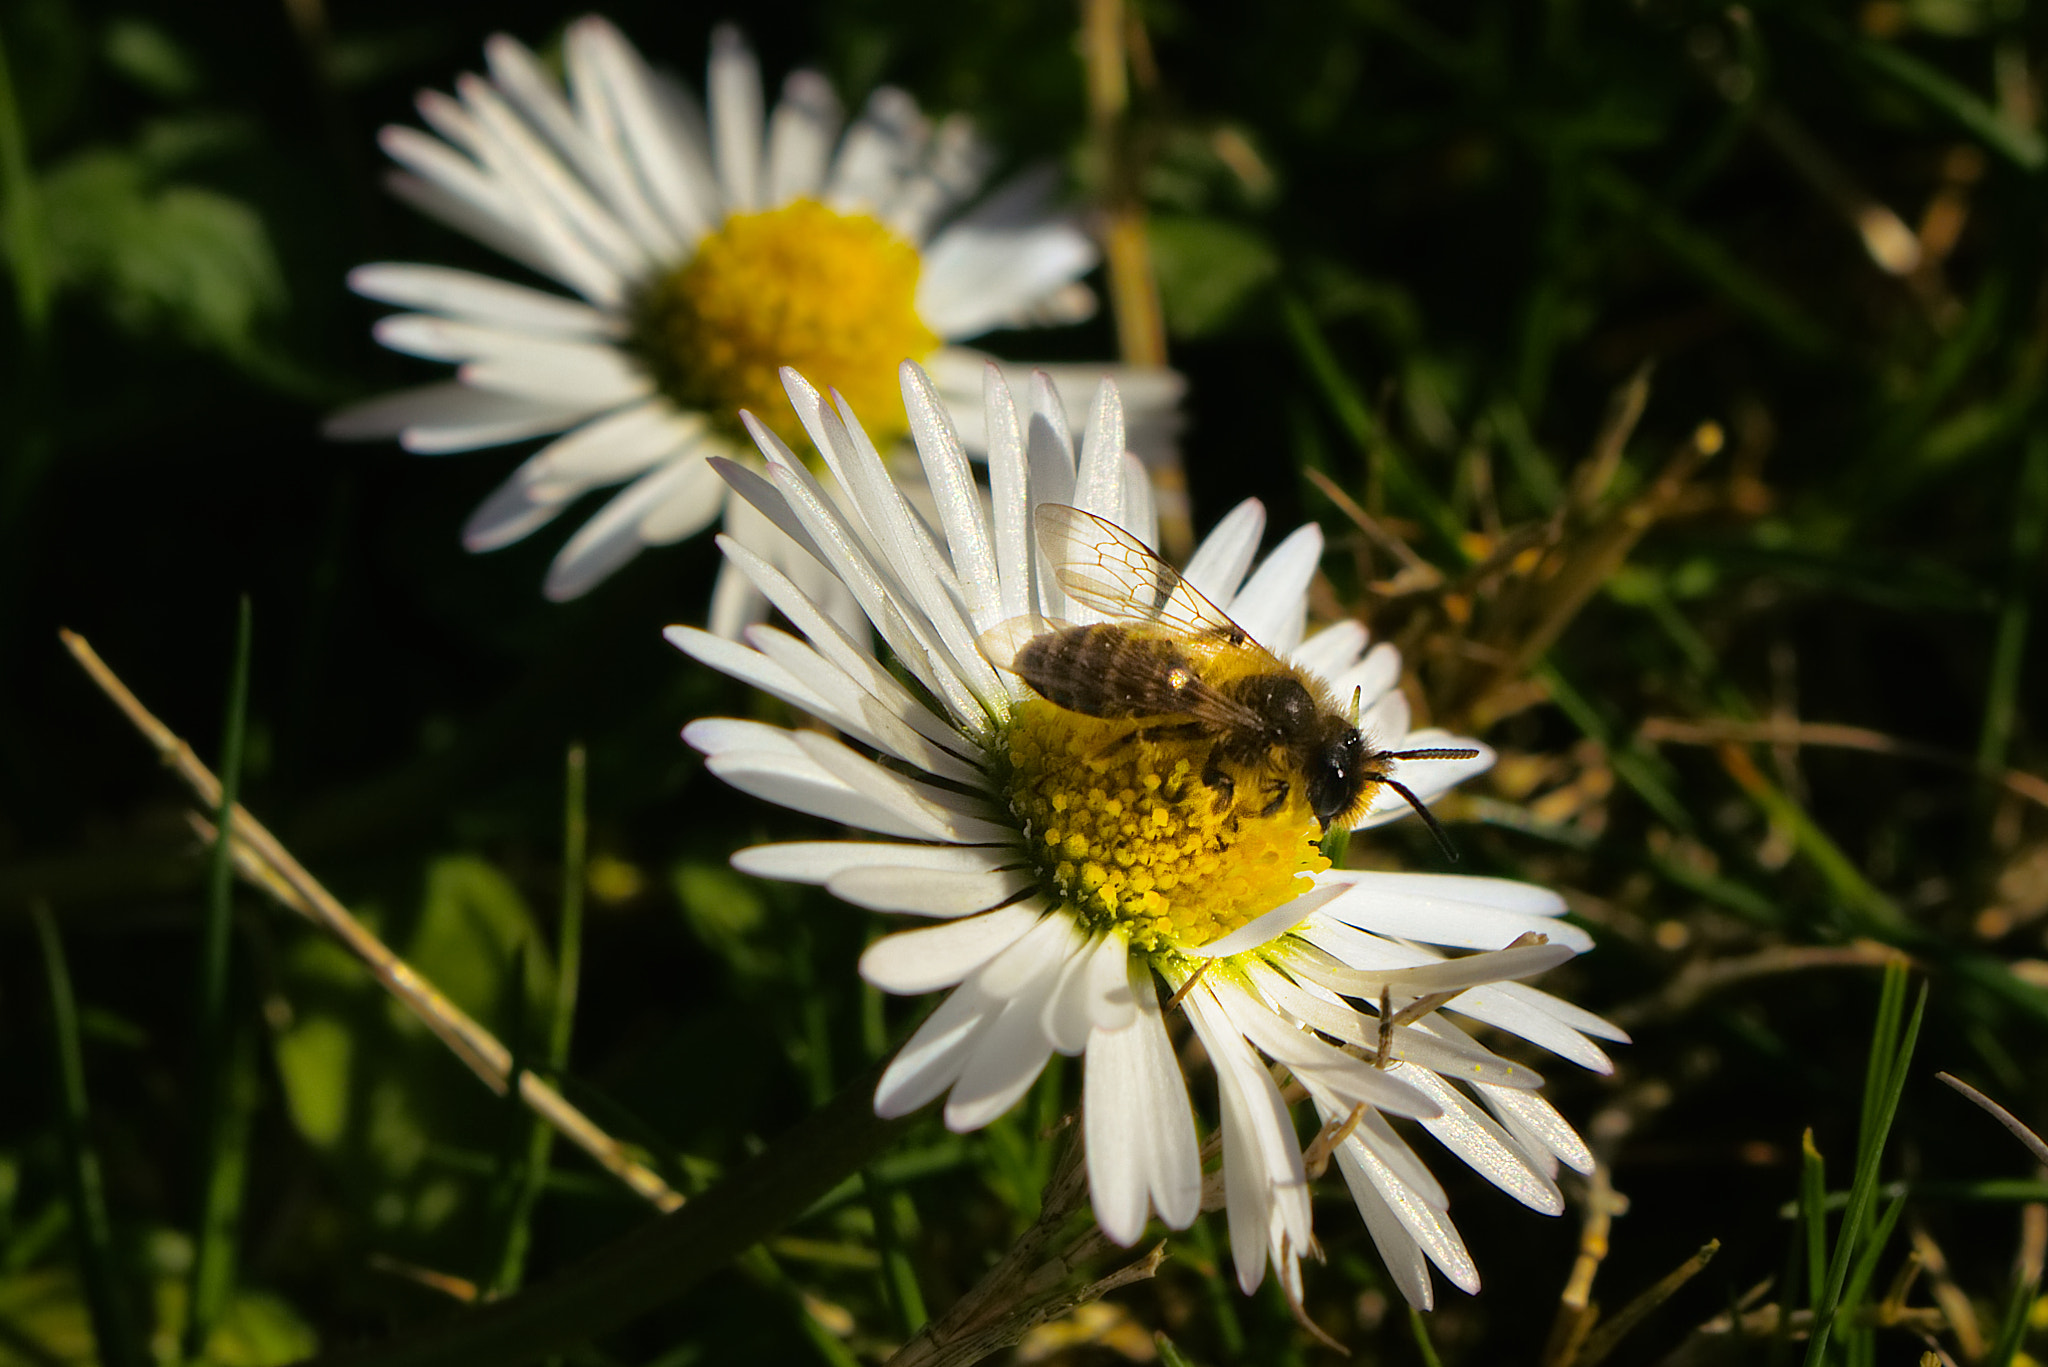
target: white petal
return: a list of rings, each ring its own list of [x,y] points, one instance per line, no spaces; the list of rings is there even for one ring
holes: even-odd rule
[[[464,382],[485,389],[516,394],[543,402],[586,405],[591,410],[625,403],[651,395],[655,389],[653,380],[623,353],[613,347],[565,343],[535,344],[514,355],[495,356],[464,364],[457,374]]]
[[[517,542],[553,519],[567,506],[564,500],[537,496],[516,471],[474,510],[464,524],[461,537],[464,548],[474,553],[489,552]]]
[[[1226,604],[1233,600],[1255,557],[1265,527],[1266,517],[1263,505],[1258,499],[1245,499],[1219,522],[1189,560],[1183,577],[1198,591],[1215,603]]]
[[[856,788],[818,763],[790,734],[771,727],[722,718],[694,721],[682,731],[685,741],[708,754],[707,767],[727,783],[755,797],[805,813],[887,835],[924,840],[949,839],[947,814],[920,807],[906,789],[879,796]],[[963,839],[958,843],[988,843],[984,840]]]
[[[1031,930],[982,971],[978,979],[982,990],[995,997],[1009,999],[1039,986],[1049,994],[1055,983],[1046,975],[1055,975],[1087,949],[1087,937],[1070,914],[1058,912],[1042,918]],[[1043,908],[1042,899],[1032,904]]]
[[[670,544],[706,527],[716,519],[724,501],[724,483],[700,455],[693,453],[682,454],[627,486],[572,536],[552,562],[543,591],[554,602],[579,597],[630,560],[645,546]]]
[[[1321,529],[1311,522],[1298,529],[1278,545],[1226,607],[1229,614],[1251,637],[1282,657],[1291,653],[1301,640],[1305,622],[1307,590],[1322,556],[1323,540]]]
[[[874,91],[862,113],[845,136],[827,178],[824,201],[837,212],[878,214],[894,197],[928,131],[913,99],[901,90],[885,86]]]
[[[1361,715],[1359,726],[1378,748],[1407,748],[1406,739],[1411,730],[1412,710],[1405,694],[1397,690],[1388,690]]]
[[[920,245],[928,238],[935,223],[978,189],[993,159],[993,152],[977,135],[970,120],[956,113],[940,121],[927,144],[922,163],[907,176],[882,214],[883,220],[902,237]]]
[[[1354,694],[1360,699],[1362,707],[1371,705],[1381,696],[1398,685],[1401,668],[1399,651],[1390,644],[1382,643],[1371,648],[1357,663],[1326,677],[1333,693],[1343,706],[1348,707]]]
[[[1100,1226],[1114,1241],[1129,1247],[1143,1234],[1149,1208],[1156,1207],[1169,1228],[1185,1228],[1199,1211],[1201,1180],[1199,1151],[1184,1079],[1162,1021],[1148,969],[1134,963],[1128,988],[1143,1005],[1133,1021],[1121,1030],[1097,1031],[1089,1038],[1084,1067],[1083,1119],[1091,1199]]]
[[[758,62],[738,30],[729,25],[721,25],[713,31],[707,78],[709,117],[715,168],[730,212],[752,211],[762,207],[763,96]]]
[[[1041,1024],[1047,1038],[1058,1052],[1070,1056],[1080,1054],[1087,1046],[1091,1031],[1087,985],[1087,969],[1094,957],[1093,951],[1100,940],[1070,957],[1061,968],[1058,982],[1045,998],[1042,1010]]]
[[[1327,882],[1348,884],[1350,890],[1322,905],[1323,914],[1376,934],[1461,948],[1486,950],[1505,946],[1525,932],[1537,932],[1580,953],[1593,947],[1589,933],[1554,919],[1565,911],[1563,899],[1547,889],[1502,879],[1444,875],[1332,871]]]
[[[1442,1212],[1418,1199],[1412,1189],[1399,1181],[1381,1160],[1363,1145],[1347,1142],[1338,1149],[1339,1164],[1356,1192],[1358,1182],[1372,1188],[1400,1222],[1403,1229],[1453,1283],[1469,1294],[1476,1294],[1480,1285],[1477,1270],[1453,1225]],[[1364,1200],[1360,1199],[1361,1212],[1365,1210]]]
[[[946,918],[965,916],[1002,905],[1035,887],[1036,877],[1025,869],[967,873],[864,866],[838,875],[827,883],[828,890],[843,900],[870,910]]]
[[[341,441],[398,435],[404,448],[419,454],[453,453],[513,442],[573,426],[603,406],[539,402],[525,397],[484,391],[456,382],[446,382],[383,395],[345,408],[330,416],[322,427],[324,435]]]
[[[1594,1168],[1594,1159],[1583,1140],[1548,1100],[1539,1094],[1480,1086],[1480,1097],[1510,1129],[1525,1140],[1525,1147],[1540,1146],[1580,1173],[1590,1175]]]
[[[1433,1292],[1426,1257],[1369,1177],[1359,1156],[1347,1146],[1340,1146],[1337,1155],[1339,1169],[1392,1280],[1412,1307],[1423,1310],[1433,1309]]]
[[[924,838],[948,840],[952,843],[993,843],[1015,839],[1015,829],[997,818],[991,803],[983,799],[965,797],[926,785],[914,784],[831,738],[811,731],[794,734],[794,741],[804,754],[837,779],[908,824],[916,824]]]
[[[1406,1063],[1394,1065],[1393,1071],[1438,1102],[1443,1114],[1421,1122],[1430,1133],[1481,1175],[1529,1207],[1549,1216],[1563,1211],[1563,1198],[1554,1181],[1533,1167],[1507,1132],[1434,1073]]]
[[[887,1119],[909,1114],[939,1096],[957,1079],[979,1041],[1001,1013],[1004,1004],[980,994],[971,980],[951,994],[919,1027],[888,1064],[877,1087],[873,1106],[878,1116]]]
[[[918,311],[932,329],[947,340],[963,340],[1017,320],[1042,299],[1086,274],[1099,258],[1093,242],[1073,223],[1053,216],[1048,203],[1058,178],[1057,168],[1041,167],[1016,177],[938,233],[925,250],[917,297]]]
[[[1294,897],[1272,910],[1258,915],[1227,935],[1200,946],[1180,946],[1180,952],[1190,957],[1205,959],[1227,958],[1259,947],[1275,940],[1306,921],[1324,904],[1342,893],[1338,886],[1326,883]]]
[[[1042,904],[1017,904],[971,918],[892,934],[872,943],[860,958],[859,971],[864,979],[881,990],[900,995],[913,995],[962,982],[1030,932],[1043,916]],[[984,991],[979,994],[991,1001],[994,997]]]
[[[1429,1098],[1375,1066],[1335,1048],[1285,1022],[1270,1007],[1242,989],[1218,991],[1214,995],[1239,1033],[1259,1050],[1303,1079],[1342,1100],[1345,1109],[1362,1102],[1375,1108],[1410,1117],[1433,1117],[1439,1109]]]
[[[1009,1110],[1035,1082],[1054,1051],[1040,1024],[1041,992],[1051,987],[1054,974],[1046,973],[1034,982],[1033,990],[1008,1002],[992,1027],[976,1042],[959,1078],[949,1092],[943,1115],[947,1127],[958,1134],[980,1129]]]
[[[1028,614],[1035,600],[1032,583],[1035,562],[1030,533],[1031,500],[1022,434],[1012,397],[999,366],[991,364],[984,367],[984,401],[988,439],[988,463],[994,550],[997,563],[1000,608],[998,620],[1008,620]]]
[[[1507,991],[1513,984],[1493,984],[1464,992],[1444,1008],[1519,1036],[1558,1055],[1602,1075],[1613,1073],[1613,1064],[1605,1052],[1570,1025],[1534,1003]]]
[[[1321,679],[1333,681],[1354,667],[1368,640],[1368,633],[1363,623],[1347,618],[1312,634],[1292,654],[1292,663]],[[1349,704],[1349,689],[1337,692],[1342,702]]]
[[[751,875],[779,880],[822,885],[848,871],[867,868],[926,872],[950,875],[982,875],[1016,864],[1021,857],[1016,850],[993,846],[936,846],[887,842],[823,841],[783,843],[745,848],[731,856],[732,867]]]
[[[951,564],[964,595],[964,605],[977,632],[1001,620],[996,557],[982,509],[981,496],[965,454],[929,377],[914,362],[906,361],[900,366],[901,389],[909,421],[945,535]]]
[[[1127,450],[1124,455],[1123,486],[1123,513],[1125,529],[1145,544],[1155,546],[1159,545],[1159,527],[1157,505],[1150,476],[1143,462]]]
[[[679,412],[664,398],[656,398],[603,415],[541,449],[522,466],[518,478],[538,498],[562,503],[589,489],[636,477],[685,448],[704,441],[709,424],[702,414]]]
[[[798,71],[790,75],[768,125],[767,204],[776,208],[796,198],[817,198],[823,185],[833,140],[844,117],[836,94],[828,80],[814,71]]]
[[[1560,1020],[1573,1028],[1595,1037],[1622,1043],[1631,1042],[1627,1031],[1597,1015],[1550,993],[1523,983],[1505,983],[1500,986],[1510,996],[1530,1004]]]
[[[1081,442],[1073,505],[1119,526],[1123,526],[1123,457],[1125,449],[1122,404],[1113,381],[1105,378],[1098,386]]]
[[[1095,948],[1088,960],[1085,983],[1090,1021],[1095,1030],[1117,1032],[1128,1027],[1143,1002],[1152,998],[1150,971],[1141,964],[1133,965],[1128,941],[1122,933],[1111,931]]]
[[[1277,1225],[1287,1233],[1292,1247],[1304,1252],[1310,1245],[1310,1217],[1302,1157],[1290,1116],[1272,1077],[1240,1035],[1205,980],[1186,989],[1182,1004],[1216,1070],[1224,1131],[1223,1164],[1233,1259],[1241,1289],[1248,1294],[1263,1280],[1270,1229]]]
[[[719,214],[716,188],[710,176],[702,141],[673,108],[660,83],[626,39],[609,23],[593,17],[576,21],[567,34],[574,76],[580,63],[596,78],[591,98],[604,100],[614,120],[624,153],[655,204],[687,242],[693,242]],[[585,94],[580,83],[576,92],[580,100]]]
[[[911,693],[875,659],[864,643],[848,635],[827,613],[788,578],[745,547],[722,541],[721,545],[730,560],[741,567],[775,606],[793,623],[831,663],[862,686],[878,705],[926,738],[956,755],[979,755],[979,749]]]
[[[616,139],[578,121],[556,81],[524,46],[501,34],[487,39],[485,49],[489,70],[499,90],[545,135],[558,153],[585,180],[653,258],[673,259],[685,249],[685,242],[659,218],[624,159]],[[573,41],[570,45],[572,67],[576,66]]]
[[[399,263],[376,263],[357,267],[346,277],[349,288],[359,295],[391,304],[433,311],[470,322],[551,336],[615,338],[623,334],[623,320],[577,301],[476,273],[440,266]]]
[[[857,424],[824,407],[817,392],[795,372],[785,368],[782,377],[805,428],[854,501],[899,587],[921,614],[931,630],[919,633],[929,653],[989,712],[1008,702],[1008,691],[974,643],[977,634],[961,616],[950,592],[931,571],[928,537],[912,517],[878,453]],[[908,623],[915,632],[919,622],[909,617]]]

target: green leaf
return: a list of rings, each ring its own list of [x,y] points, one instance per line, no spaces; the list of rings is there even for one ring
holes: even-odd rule
[[[263,222],[250,206],[220,193],[190,185],[157,183],[137,151],[99,149],[81,153],[56,167],[43,181],[43,213],[50,274],[58,285],[93,293],[119,326],[140,336],[168,331],[195,345],[258,364],[256,324],[282,304],[285,289]]]
[[[165,30],[140,17],[130,15],[113,18],[108,24],[103,39],[103,52],[110,66],[142,89],[157,96],[174,99],[193,95],[201,87],[201,74],[192,57]]]
[[[1279,257],[1262,236],[1248,228],[1219,219],[1186,215],[1153,217],[1149,225],[1150,244],[1168,328],[1177,336],[1198,338],[1226,329],[1278,274]]]
[[[459,1006],[489,1026],[501,1028],[511,1009],[510,995],[523,987],[512,979],[513,960],[523,945],[530,959],[526,983],[528,1019],[550,1019],[554,982],[553,962],[541,946],[539,928],[523,898],[504,875],[479,856],[456,855],[437,858],[428,868],[420,915],[401,956]],[[395,1001],[391,1003],[392,1016],[409,1032],[426,1033],[416,1019]]]

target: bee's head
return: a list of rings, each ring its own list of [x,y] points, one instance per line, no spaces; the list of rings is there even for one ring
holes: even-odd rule
[[[1316,750],[1306,767],[1306,795],[1312,811],[1326,831],[1334,819],[1355,807],[1369,779],[1380,776],[1370,762],[1375,757],[1362,732],[1353,726],[1345,725]]]

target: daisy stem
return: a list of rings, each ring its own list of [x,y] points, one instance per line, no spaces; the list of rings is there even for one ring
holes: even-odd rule
[[[1425,1318],[1419,1309],[1411,1304],[1408,1308],[1408,1318],[1412,1336],[1421,1359],[1426,1367],[1443,1367],[1442,1360],[1436,1351],[1429,1335]]]
[[[587,836],[587,755],[581,743],[572,743],[566,753],[563,840],[563,865],[555,988],[542,1063],[549,1075],[559,1077],[567,1068],[579,987]],[[533,1215],[549,1172],[555,1129],[536,1115],[529,1126],[526,1150],[508,1217],[505,1240],[492,1285],[500,1296],[517,1290],[523,1278]],[[523,972],[515,980],[514,1001],[524,1003],[526,986]]]
[[[78,1013],[61,937],[48,907],[38,901],[33,912],[43,957],[59,1090],[59,1140],[72,1228],[76,1231],[79,1270],[99,1361],[109,1367],[139,1367],[143,1360],[111,1233],[98,1157],[90,1140],[91,1118],[78,1025]]]
[[[221,747],[219,796],[214,813],[215,836],[210,856],[207,902],[202,932],[197,1009],[196,1052],[201,1205],[194,1243],[183,1351],[187,1360],[198,1360],[232,1289],[235,1272],[235,1246],[246,1173],[246,1149],[251,1093],[249,1046],[229,1019],[234,871],[232,854],[245,739],[252,640],[251,603],[245,594],[240,603]]]

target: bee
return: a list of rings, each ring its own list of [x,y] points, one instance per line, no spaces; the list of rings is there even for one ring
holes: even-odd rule
[[[1200,781],[1214,792],[1218,812],[1241,800],[1263,817],[1280,812],[1299,789],[1323,831],[1356,821],[1382,784],[1414,806],[1451,859],[1457,857],[1440,825],[1410,789],[1391,775],[1398,761],[1473,758],[1476,748],[1441,748],[1395,751],[1377,750],[1357,724],[1357,695],[1347,716],[1320,681],[1274,656],[1138,539],[1103,518],[1066,505],[1040,504],[1034,513],[1039,544],[1066,595],[1112,620],[1083,626],[1029,615],[1000,625],[982,637],[990,657],[1056,706],[1091,717],[1146,723],[1120,739],[1209,743]],[[1253,778],[1256,791],[1239,796],[1236,774]]]

